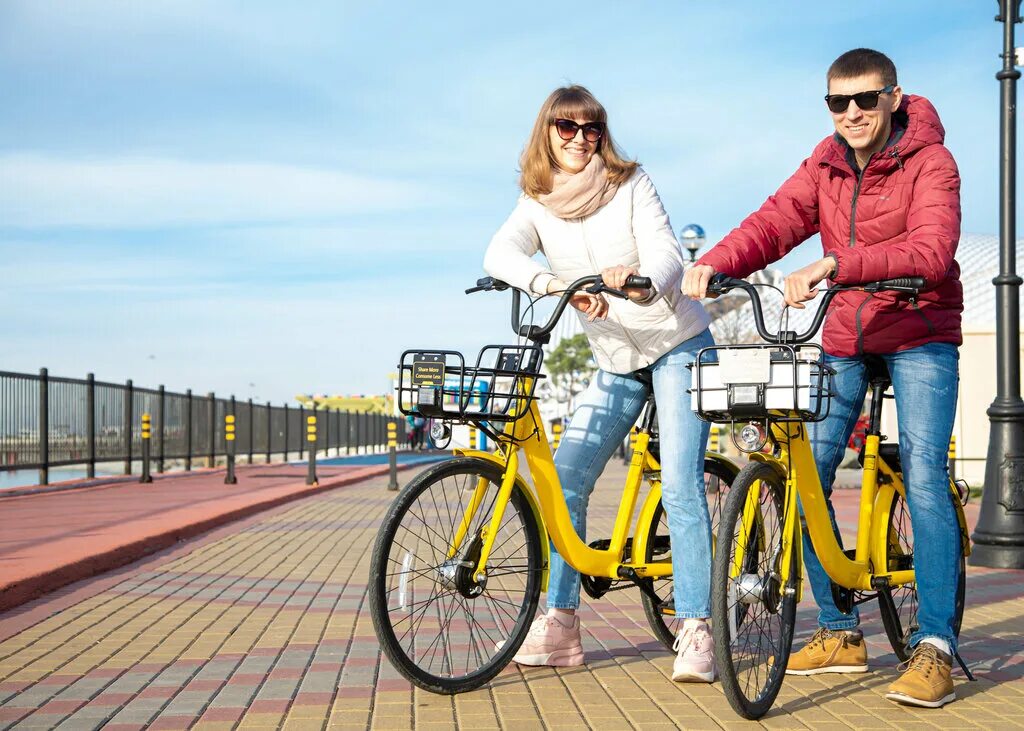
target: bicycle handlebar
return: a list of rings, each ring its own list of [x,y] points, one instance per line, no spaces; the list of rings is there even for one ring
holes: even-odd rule
[[[466,294],[482,291],[501,291],[512,289],[513,302],[511,319],[513,331],[520,337],[525,337],[536,342],[546,342],[573,295],[580,291],[596,294],[604,293],[623,299],[628,298],[628,294],[624,291],[606,286],[600,275],[591,275],[576,280],[563,291],[553,312],[544,326],[531,325],[527,326],[520,326],[520,304],[522,291],[501,280],[490,277],[480,278],[474,287],[466,289]],[[649,289],[653,286],[650,278],[631,274],[624,284],[624,289]]]
[[[871,293],[886,291],[906,293],[916,296],[926,283],[924,277],[906,277],[884,280],[851,287],[829,287],[824,293],[820,306],[808,330],[799,335],[793,331],[782,331],[774,335],[769,333],[765,324],[760,298],[754,284],[722,274],[715,274],[710,280],[707,290],[708,294],[723,294],[734,289],[743,289],[750,298],[754,314],[755,326],[760,337],[770,343],[800,344],[809,341],[820,328],[831,300],[841,291],[862,290]]]

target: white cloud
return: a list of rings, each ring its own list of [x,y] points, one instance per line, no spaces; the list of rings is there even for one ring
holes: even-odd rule
[[[0,158],[0,221],[14,227],[75,226],[110,228],[156,227],[306,220],[329,220],[346,215],[422,208],[444,202],[444,195],[421,185],[321,168],[247,162],[203,162],[163,158],[129,157],[94,159],[71,159],[34,155],[7,155]]]

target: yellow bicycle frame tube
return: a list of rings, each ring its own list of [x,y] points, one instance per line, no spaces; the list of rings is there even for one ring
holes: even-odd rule
[[[835,537],[805,425],[801,422],[775,422],[770,425],[776,441],[783,446],[780,462],[789,465],[789,478],[795,486],[803,507],[807,530],[816,554],[826,572],[835,583],[847,588],[865,591],[873,590],[871,582],[872,577],[867,560],[851,560],[844,553]]]

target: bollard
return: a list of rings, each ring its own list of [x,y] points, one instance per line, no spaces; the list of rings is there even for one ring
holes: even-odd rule
[[[141,434],[142,440],[142,472],[139,483],[152,483],[152,477],[150,471],[150,459],[151,421],[151,415],[145,412],[142,416]]]
[[[469,449],[473,450],[477,450],[477,430],[475,426],[471,425],[469,427]]]
[[[317,431],[317,418],[314,414],[307,417],[307,442],[309,442],[309,452],[308,469],[306,481],[307,485],[317,486],[318,482],[316,472],[316,453]]]
[[[956,481],[956,435],[951,435],[948,451],[948,466],[950,479]]]
[[[562,423],[559,421],[557,421],[552,424],[553,440],[552,446],[556,451],[559,446],[561,438],[562,432]]]
[[[227,469],[224,484],[237,484],[237,478],[235,474],[235,463],[236,449],[235,440],[236,436],[235,431],[235,417],[232,413],[225,416],[225,433],[226,449]]]
[[[387,444],[389,455],[389,473],[390,477],[388,487],[388,491],[397,491],[399,487],[397,479],[397,424],[393,421],[389,421],[387,425]]]
[[[720,434],[721,430],[718,425],[711,425],[708,447],[711,452],[720,452]]]

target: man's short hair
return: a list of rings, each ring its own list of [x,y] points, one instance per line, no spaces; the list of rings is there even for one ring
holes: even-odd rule
[[[839,56],[831,65],[828,70],[826,79],[828,83],[837,78],[845,79],[875,73],[880,75],[884,85],[897,85],[897,75],[894,63],[883,53],[871,49],[857,48],[846,52]]]

